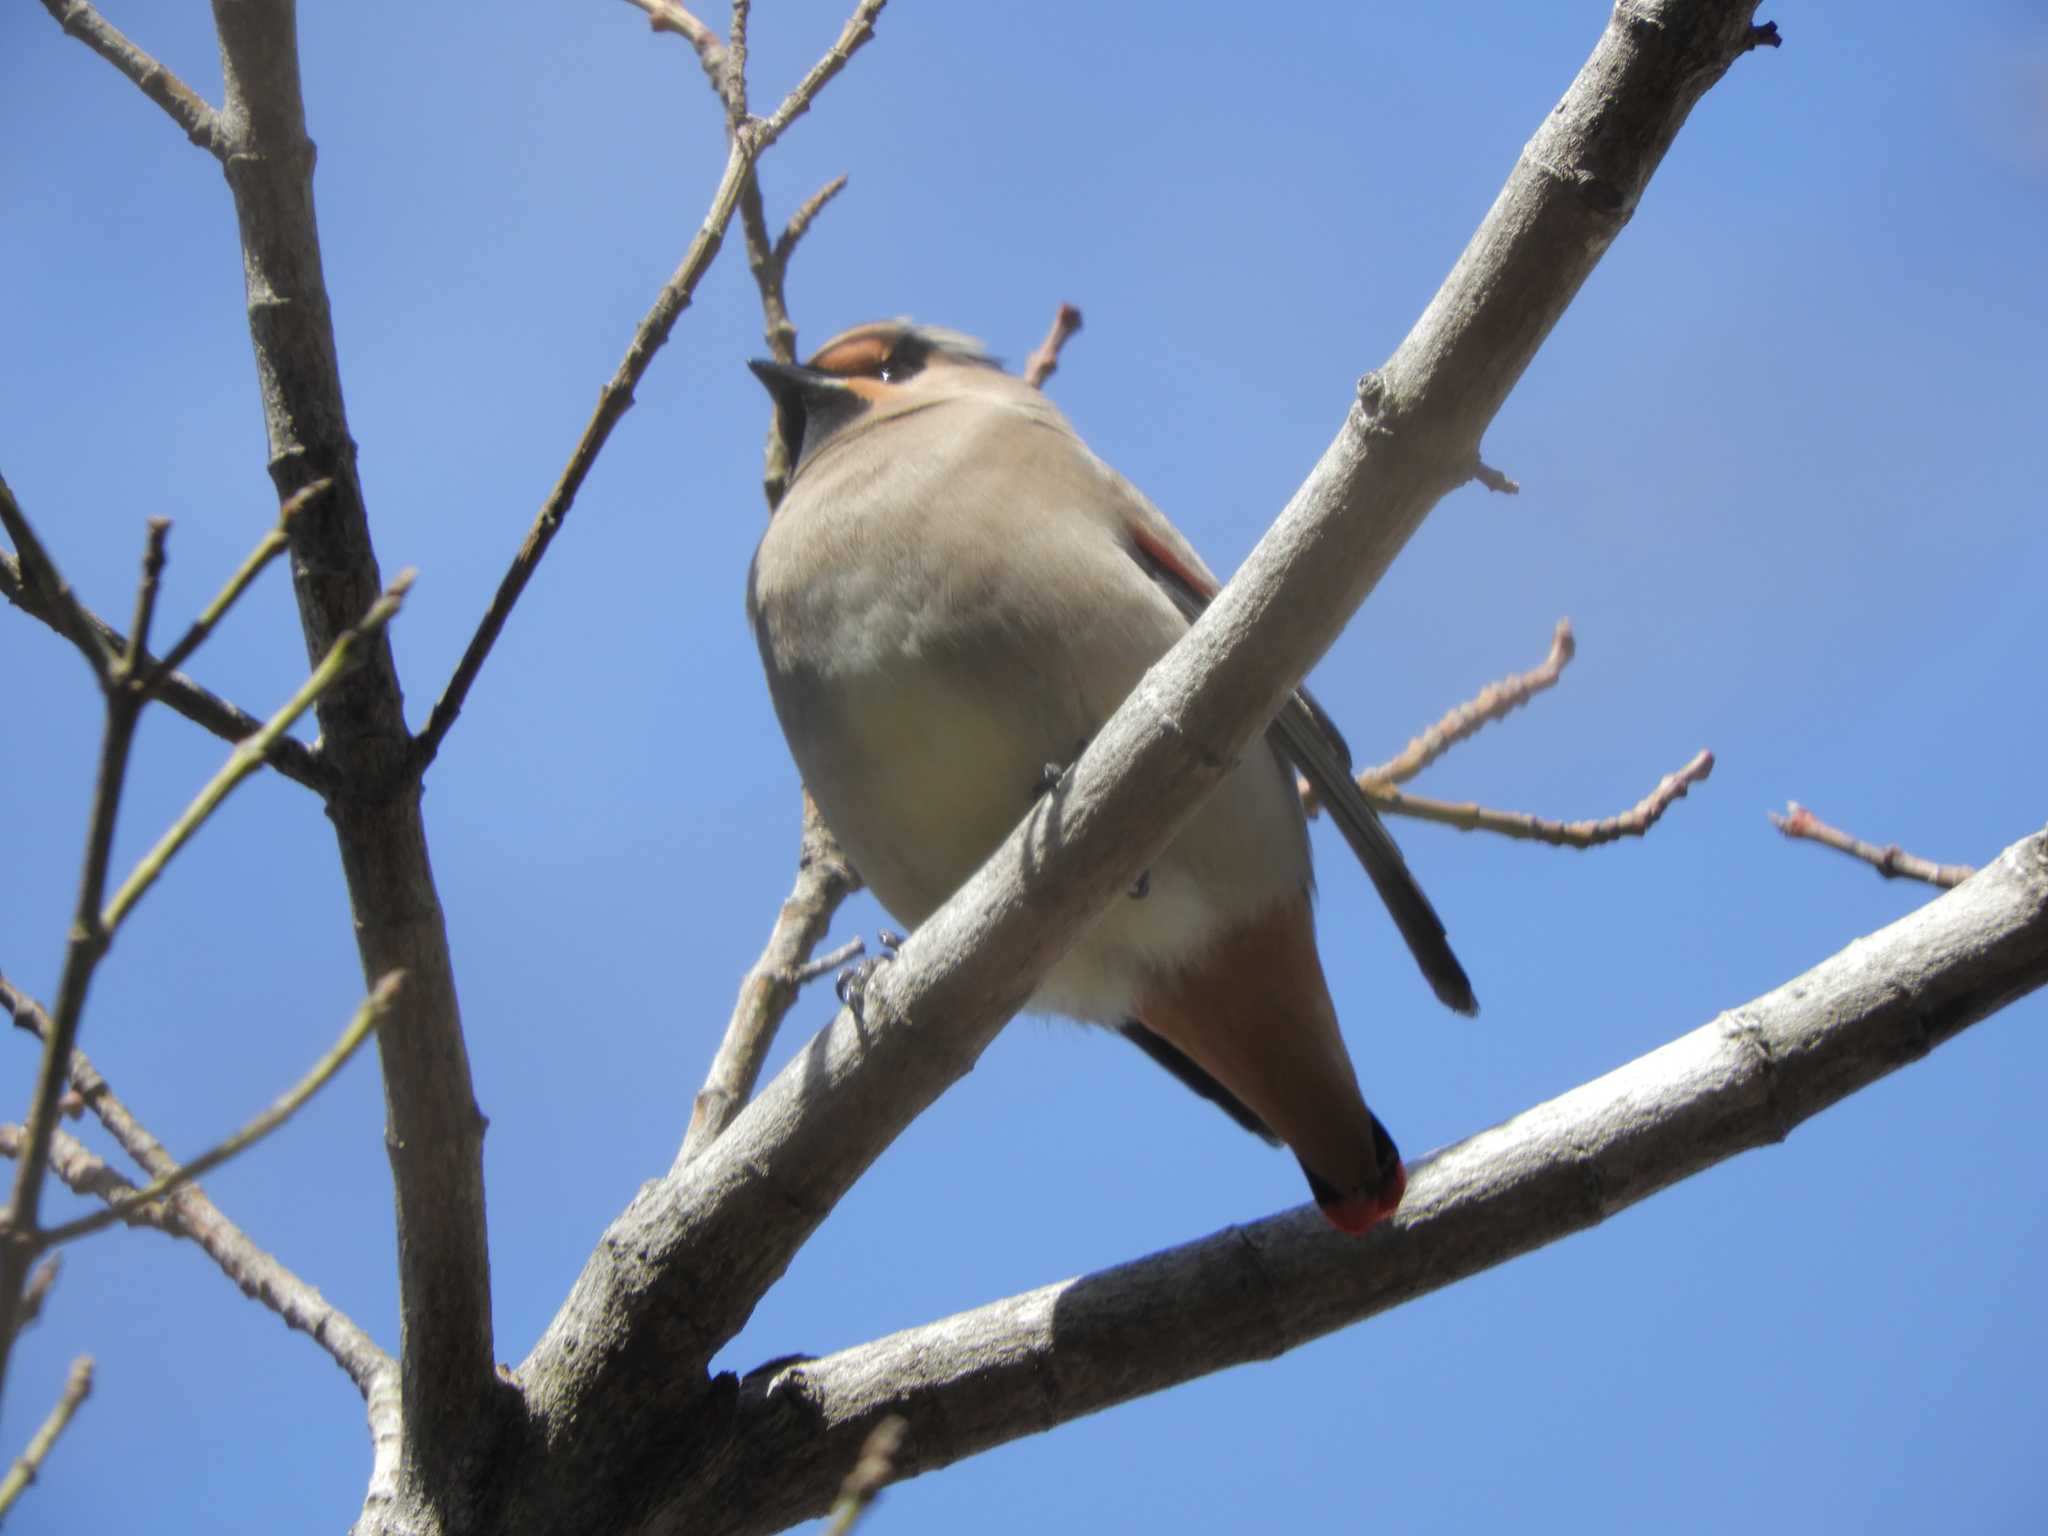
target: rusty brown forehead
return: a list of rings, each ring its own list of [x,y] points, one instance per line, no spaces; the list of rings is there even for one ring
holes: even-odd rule
[[[873,376],[883,367],[901,334],[896,327],[875,327],[849,332],[828,342],[812,359],[809,366],[820,371],[844,377]]]

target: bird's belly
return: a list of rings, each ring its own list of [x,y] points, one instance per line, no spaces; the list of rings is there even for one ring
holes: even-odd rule
[[[969,878],[1042,798],[1047,774],[1071,764],[1102,721],[1078,689],[1049,685],[1009,690],[980,679],[1022,675],[979,655],[972,663],[942,650],[877,650],[871,633],[859,664],[842,648],[828,671],[784,674],[774,690],[804,780],[858,870],[894,919],[915,928]],[[1298,818],[1268,751],[1256,745],[1169,849],[1097,919],[1041,983],[1029,1006],[1093,1022],[1120,1024],[1152,978],[1178,969],[1223,929],[1301,889],[1307,876]],[[1126,682],[1100,710],[1104,717],[1130,685]]]

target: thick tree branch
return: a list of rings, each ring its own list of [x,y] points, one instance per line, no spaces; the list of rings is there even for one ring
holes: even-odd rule
[[[1182,642],[1144,680],[1067,775],[987,863],[870,982],[863,1018],[837,1017],[705,1153],[644,1190],[607,1233],[553,1324],[517,1373],[558,1465],[533,1468],[507,1496],[513,1509],[546,1497],[539,1480],[591,1490],[633,1472],[651,1509],[683,1495],[681,1483],[650,1490],[646,1479],[686,1468],[648,1465],[639,1448],[671,1443],[683,1415],[720,1411],[701,1374],[820,1220],[895,1135],[964,1072],[1075,935],[1152,859],[1276,710],[1444,493],[1470,478],[1484,427],[1631,211],[1692,105],[1754,41],[1748,3],[1667,0],[1622,7],[1564,101],[1549,114],[1457,267],[1393,359],[1366,380],[1334,444],[1250,559]],[[586,1430],[603,1403],[603,1436]],[[640,1528],[678,1529],[665,1517]]]
[[[495,1371],[481,1150],[484,1122],[475,1102],[447,938],[428,854],[417,781],[406,773],[411,744],[390,645],[380,635],[362,667],[323,699],[318,709],[323,751],[343,786],[329,802],[366,984],[399,970],[408,980],[379,1039],[396,1210],[405,1458],[400,1484],[408,1501],[430,1511],[494,1446],[515,1408]],[[368,608],[382,587],[341,387],[312,194],[313,145],[307,135],[297,53],[295,8],[288,0],[213,0],[225,85],[220,124],[242,248],[248,315],[274,484],[282,500],[322,479],[334,484],[291,521],[293,585],[309,655],[317,658]]]
[[[1812,840],[1870,864],[1883,878],[1906,877],[1949,889],[1972,877],[1974,867],[1962,864],[1940,864],[1903,850],[1895,843],[1881,846],[1867,842],[1820,820],[1798,802],[1788,802],[1785,814],[1767,813],[1772,824],[1790,840]]]
[[[1844,950],[1787,984],[1596,1080],[1415,1163],[1401,1213],[1362,1247],[1329,1231],[1308,1206],[1105,1271],[1032,1291],[839,1353],[748,1378],[719,1476],[692,1488],[674,1526],[704,1536],[755,1536],[824,1512],[840,1472],[877,1424],[900,1414],[910,1424],[895,1475],[910,1477],[1014,1439],[1245,1361],[1267,1358],[1601,1222],[1669,1185],[1748,1149],[1777,1142],[1813,1116],[2048,981],[2048,831],[2016,844],[1965,886]]]

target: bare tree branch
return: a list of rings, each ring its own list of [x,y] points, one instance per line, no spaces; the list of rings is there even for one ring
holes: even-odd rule
[[[806,113],[824,86],[848,65],[854,53],[873,37],[875,23],[888,0],[860,0],[836,40],[767,120],[750,120],[742,136],[755,138],[754,156],[780,136],[796,118]],[[736,0],[734,16],[737,23],[745,13]]]
[[[50,1152],[50,1169],[74,1193],[112,1205],[119,1202],[125,1205],[118,1219],[131,1227],[150,1227],[173,1237],[187,1235],[171,1206],[159,1201],[136,1201],[137,1186],[112,1168],[76,1138],[61,1130],[53,1135]],[[15,1123],[0,1124],[0,1157],[18,1159],[26,1142],[26,1129]]]
[[[43,1306],[61,1273],[61,1257],[52,1253],[38,1266],[24,1290],[16,1321],[17,1333],[29,1326],[39,1318]],[[75,1141],[68,1137],[59,1137],[63,1141]]]
[[[1041,389],[1057,369],[1061,353],[1067,342],[1083,328],[1082,312],[1072,304],[1062,303],[1058,308],[1047,335],[1027,360],[1022,376],[1030,384]]]
[[[214,109],[175,75],[113,26],[86,0],[43,0],[44,6],[65,31],[113,65],[177,123],[191,141],[219,159],[225,159],[226,149]]]
[[[32,1482],[79,1407],[90,1393],[93,1375],[93,1363],[90,1357],[80,1356],[73,1364],[57,1403],[32,1438],[28,1446],[0,1482],[0,1517],[4,1517]]]
[[[1279,521],[1186,637],[1145,678],[1053,792],[869,984],[861,1019],[842,1012],[704,1153],[644,1189],[599,1243],[560,1313],[518,1371],[532,1413],[556,1428],[554,1467],[524,1474],[589,1490],[635,1475],[640,1509],[664,1512],[648,1529],[677,1529],[668,1502],[682,1487],[650,1488],[632,1447],[675,1435],[684,1416],[723,1412],[701,1374],[816,1225],[894,1136],[966,1070],[1069,942],[1154,857],[1281,704],[1445,491],[1469,479],[1482,432],[1560,314],[1624,224],[1689,109],[1755,41],[1747,0],[1646,0],[1618,12],[1564,100],[1548,115],[1456,268],[1394,357],[1366,380],[1336,439]],[[604,1436],[575,1432],[604,1403]],[[505,1490],[512,1510],[539,1485]]]
[[[447,936],[431,866],[400,685],[389,641],[380,635],[366,650],[364,665],[323,698],[317,710],[323,751],[342,787],[328,800],[366,985],[397,969],[408,981],[378,1039],[396,1212],[405,1498],[424,1510],[436,1506],[436,1480],[454,1478],[495,1442],[518,1407],[498,1377],[493,1346],[482,1152],[484,1121],[475,1100]],[[294,6],[287,0],[213,0],[224,82],[220,129],[227,141],[224,167],[238,222],[247,305],[272,481],[281,500],[323,479],[333,486],[294,517],[289,531],[295,594],[308,655],[318,657],[365,612],[383,587],[344,403],[312,188],[314,150],[305,125]]]
[[[795,362],[797,330],[788,312],[785,290],[788,265],[800,241],[823,208],[848,184],[845,174],[836,177],[798,207],[781,234],[770,244],[757,174],[751,171],[741,193],[740,214],[749,267],[759,292],[764,318],[764,338],[773,357],[782,362]],[[772,418],[764,442],[763,492],[771,514],[781,501],[791,469],[783,437]]]
[[[872,20],[887,0],[863,0],[834,46],[769,120],[747,119],[732,134],[727,161],[707,215],[677,268],[638,327],[623,361],[607,385],[565,468],[532,525],[449,682],[412,747],[409,771],[416,777],[431,763],[457,716],[496,639],[571,508],[583,482],[618,421],[634,402],[634,391],[692,298],[697,284],[719,250],[755,161],[872,33]]]
[[[109,901],[99,921],[110,936],[184,846],[193,838],[233,789],[259,769],[270,746],[360,663],[363,651],[380,637],[388,621],[395,616],[416,575],[409,569],[398,576],[357,624],[337,637],[325,657],[295,693],[252,737],[236,744],[227,761],[156,844],[141,860]]]
[[[1358,774],[1361,784],[1399,785],[1410,780],[1458,744],[1470,738],[1488,724],[1500,721],[1538,694],[1554,686],[1576,654],[1575,636],[1568,616],[1557,621],[1548,655],[1538,666],[1489,685],[1471,699],[1453,709],[1409,743],[1397,757]],[[1311,792],[1303,797],[1313,810],[1315,803]]]
[[[1085,1277],[1048,1286],[834,1354],[749,1377],[730,1438],[735,1454],[659,1528],[717,1536],[754,1536],[824,1512],[845,1463],[878,1422],[898,1414],[910,1423],[896,1476],[915,1477],[991,1447],[1230,1366],[1269,1357],[1599,1223],[1669,1185],[1744,1151],[1778,1142],[1820,1111],[1928,1052],[2048,980],[2048,831],[2016,844],[1965,886],[1832,956],[1805,974],[1604,1076],[1414,1163],[1401,1212],[1359,1249],[1304,1207]]]
[[[150,525],[136,604],[138,630],[122,653],[101,655],[81,639],[80,647],[94,663],[103,696],[103,728],[80,881],[57,996],[31,1094],[10,1200],[0,1223],[0,1386],[4,1384],[29,1271],[39,1251],[39,1213],[69,1055],[77,1036],[89,987],[113,933],[100,911],[134,732],[149,695],[138,663],[149,638],[141,628],[152,616],[167,526],[159,521]],[[83,630],[83,614],[13,497],[0,485],[0,517],[16,541],[24,566],[67,615],[67,631]]]
[[[157,1177],[145,1188],[109,1199],[107,1209],[46,1230],[40,1235],[44,1246],[55,1246],[96,1232],[150,1208],[258,1142],[280,1127],[321,1089],[344,1066],[388,1012],[402,979],[402,973],[393,973],[384,977],[357,1011],[338,1040],[307,1074],[276,1102],[228,1138],[173,1171]]]
[[[1907,877],[1944,888],[1956,887],[1975,873],[1974,867],[1963,864],[1939,864],[1903,850],[1895,843],[1879,847],[1821,821],[1797,801],[1788,803],[1785,814],[1767,813],[1772,824],[1789,839],[1815,841],[1872,865],[1883,878]]]
[[[183,636],[160,661],[150,657],[140,623],[131,637],[120,634],[78,603],[55,570],[4,483],[0,481],[0,518],[29,556],[25,567],[0,555],[0,594],[73,640],[97,670],[102,659],[125,658],[126,667],[151,699],[159,698],[180,713],[230,742],[239,743],[261,732],[261,722],[195,684],[178,671],[261,572],[284,548],[293,516],[332,485],[323,479],[303,488],[280,506],[278,526],[266,535]],[[334,777],[303,744],[281,734],[267,741],[264,757],[282,773],[325,794],[332,791]],[[140,591],[154,601],[155,581],[146,578]],[[45,573],[32,580],[30,571]]]
[[[172,1223],[163,1230],[191,1238],[243,1293],[278,1315],[288,1326],[307,1335],[337,1362],[370,1401],[373,1432],[378,1427],[380,1394],[389,1399],[388,1421],[396,1426],[396,1365],[355,1323],[312,1286],[259,1247],[195,1185],[187,1184],[170,1194]],[[176,1173],[179,1165],[131,1112],[81,1049],[72,1049],[68,1074],[70,1085],[127,1154],[153,1179]],[[43,1008],[0,975],[0,1003],[18,1026],[47,1041],[51,1025]]]
[[[1708,778],[1714,766],[1713,752],[1703,749],[1678,769],[1665,775],[1651,792],[1628,811],[1602,819],[1562,822],[1519,812],[1502,811],[1468,802],[1456,803],[1418,795],[1371,781],[1360,785],[1368,800],[1383,814],[1405,816],[1470,831],[1480,830],[1512,838],[1585,849],[1632,836],[1643,836],[1691,786]]]
[[[702,1089],[696,1095],[689,1127],[677,1159],[678,1168],[696,1156],[722,1133],[749,1100],[778,1027],[799,994],[803,962],[828,931],[839,905],[862,884],[806,793],[803,804],[798,873],[794,887],[783,904],[763,952],[744,980],[724,1037]]]
[[[842,1482],[832,1512],[832,1522],[825,1536],[848,1536],[885,1486],[897,1478],[896,1464],[907,1430],[907,1420],[892,1414],[883,1417],[871,1430],[852,1469]]]
[[[269,530],[165,657],[151,669],[153,678],[166,677],[176,672],[210,635],[215,627],[272,561],[289,547],[289,530],[295,516],[312,501],[332,489],[332,481],[318,480],[298,490],[280,506],[277,524]]]
[[[88,834],[85,867],[54,1013],[49,1018],[0,1248],[0,1377],[3,1381],[28,1265],[50,1237],[38,1229],[41,1194],[56,1126],[60,1090],[67,1078],[88,988],[124,918],[170,860],[240,780],[257,770],[267,746],[346,673],[364,646],[382,632],[410,578],[404,574],[357,625],[337,638],[329,654],[290,702],[249,741],[238,745],[223,768],[102,909],[112,842],[135,726],[149,697],[150,675],[142,666],[168,523],[151,523],[136,606],[137,628],[130,645],[111,664],[105,686],[106,720]]]
[[[713,30],[682,6],[669,0],[627,0],[648,15],[650,28],[658,32],[665,31],[684,37],[695,49],[702,67],[715,92],[724,98],[726,49]]]
[[[110,648],[45,549],[4,479],[0,479],[0,522],[16,545],[17,561],[8,568],[22,595],[9,594],[21,607],[31,607],[77,648],[104,687],[120,649]]]
[[[145,669],[154,669],[153,697],[186,719],[230,744],[242,741],[260,730],[262,721],[192,680],[181,671],[163,672],[162,666],[145,652],[139,657]],[[288,736],[272,742],[265,761],[283,776],[326,797],[337,791],[339,779],[330,766],[305,744]],[[0,594],[22,611],[64,634],[58,610],[28,583],[16,559],[0,552]],[[99,646],[116,655],[128,649],[128,637],[86,609],[81,611]]]

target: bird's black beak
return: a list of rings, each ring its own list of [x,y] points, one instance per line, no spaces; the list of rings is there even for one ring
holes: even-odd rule
[[[814,450],[832,431],[867,404],[840,377],[810,368],[767,359],[753,359],[747,364],[773,398],[777,412],[777,426],[792,474],[810,451]]]

